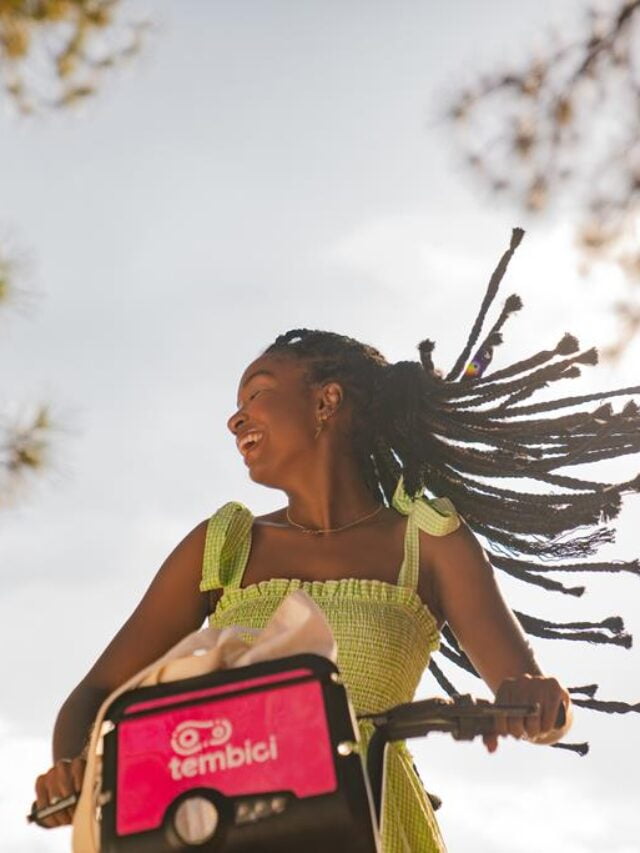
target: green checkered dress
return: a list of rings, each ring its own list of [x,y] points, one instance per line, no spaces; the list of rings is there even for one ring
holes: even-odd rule
[[[406,493],[400,477],[392,502],[394,509],[408,516],[403,561],[396,584],[375,580],[350,578],[322,581],[277,578],[243,587],[241,582],[251,546],[252,514],[242,503],[227,502],[210,518],[205,545],[201,591],[223,588],[223,593],[209,623],[218,628],[235,625],[263,628],[285,595],[296,589],[304,589],[323,611],[333,631],[338,647],[338,663],[356,713],[375,712],[411,700],[432,652],[438,648],[439,638],[436,622],[417,594],[419,563],[419,529],[438,537],[458,529],[460,520],[451,502],[445,498],[412,500]],[[387,750],[385,793],[382,821],[382,848],[385,853],[442,853],[445,849],[431,806],[414,768],[411,756],[404,743],[396,743]],[[372,732],[371,725],[363,721],[360,728],[363,745],[367,745]]]

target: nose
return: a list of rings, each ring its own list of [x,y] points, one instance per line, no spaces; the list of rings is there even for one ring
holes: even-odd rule
[[[232,432],[232,434],[236,435],[241,426],[244,421],[245,417],[244,413],[240,410],[232,415],[227,421],[227,425],[228,429]]]

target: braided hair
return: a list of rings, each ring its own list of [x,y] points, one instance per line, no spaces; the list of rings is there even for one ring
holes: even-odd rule
[[[595,562],[589,559],[603,543],[614,542],[615,532],[607,523],[617,516],[624,493],[640,491],[640,476],[622,483],[600,483],[558,472],[568,467],[637,453],[640,449],[640,410],[632,400],[616,413],[608,401],[591,410],[585,404],[640,392],[640,386],[527,404],[530,397],[557,380],[580,376],[580,365],[595,365],[598,357],[595,349],[581,350],[575,337],[566,333],[554,349],[545,350],[493,373],[486,373],[506,319],[523,306],[518,295],[510,295],[492,328],[481,338],[485,320],[508,265],[525,232],[515,228],[509,246],[496,267],[465,346],[448,375],[433,368],[433,341],[425,340],[418,345],[420,361],[389,363],[377,349],[347,336],[320,330],[293,329],[279,336],[262,354],[294,357],[303,363],[307,382],[340,381],[352,406],[352,444],[362,478],[374,497],[389,506],[401,474],[408,494],[415,497],[427,489],[433,496],[449,496],[470,527],[482,539],[489,560],[496,569],[525,582],[565,595],[582,596],[585,586],[567,585],[549,575],[553,572],[640,573],[640,561]],[[618,615],[598,622],[554,622],[515,610],[523,631],[538,637],[631,647],[632,640]],[[595,700],[596,684],[570,688],[574,704],[609,713],[640,711],[640,704]],[[440,650],[444,656],[472,674],[478,675],[450,629],[445,625]],[[429,670],[451,696],[458,691],[433,659]],[[509,488],[508,480],[536,480],[542,487],[532,492]],[[556,744],[585,755],[588,744]]]

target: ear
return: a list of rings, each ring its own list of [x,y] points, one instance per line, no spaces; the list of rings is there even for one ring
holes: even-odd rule
[[[331,416],[339,409],[343,402],[344,396],[344,392],[342,386],[336,382],[328,382],[324,384],[320,390],[317,407],[319,412],[325,414],[325,416]]]

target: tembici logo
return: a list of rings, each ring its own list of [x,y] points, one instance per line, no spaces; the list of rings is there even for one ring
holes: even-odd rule
[[[266,740],[256,741],[245,739],[242,744],[234,744],[230,742],[233,729],[229,719],[219,718],[213,720],[204,721],[185,720],[176,727],[171,736],[171,747],[176,754],[171,758],[168,765],[172,779],[177,780],[199,776],[218,771],[237,768],[254,763],[263,763],[278,758],[276,736],[270,735]]]

